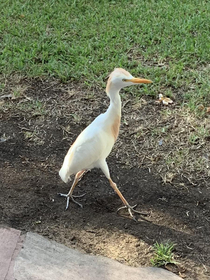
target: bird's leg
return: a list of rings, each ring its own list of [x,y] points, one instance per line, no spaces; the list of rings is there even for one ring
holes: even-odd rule
[[[83,207],[82,204],[81,204],[74,199],[74,197],[80,197],[84,196],[84,194],[79,196],[74,196],[72,195],[75,187],[76,187],[77,183],[79,182],[86,171],[87,170],[84,170],[80,171],[76,174],[72,185],[68,193],[66,194],[59,193],[60,196],[63,196],[67,198],[66,209],[67,210],[69,206],[69,203],[70,197],[72,201],[77,204],[82,208]]]
[[[112,180],[110,176],[110,174],[108,166],[106,160],[104,160],[100,162],[100,167],[103,172],[109,181],[111,186],[118,195],[122,201],[124,205],[124,206],[119,208],[117,211],[117,212],[122,209],[125,208],[127,208],[130,215],[134,220],[136,220],[132,212],[137,213],[141,215],[147,215],[146,213],[142,213],[138,211],[135,210],[136,205],[134,206],[130,206],[129,204],[120,191],[117,187],[117,186]]]
[[[131,206],[129,204],[120,191],[117,187],[117,185],[113,182],[111,178],[109,180],[111,186],[118,195],[122,201],[124,205],[125,206],[120,207],[117,211],[117,212],[124,208],[128,209],[128,211],[131,217],[136,221],[135,217],[134,217],[132,212],[137,213],[141,215],[147,215],[147,213],[143,213],[138,211],[134,209],[137,205]]]
[[[80,181],[85,174],[86,173],[91,170],[83,170],[85,171],[80,171],[76,174],[75,178],[77,175],[78,173],[77,182],[75,183],[76,185],[74,187],[76,186],[79,181]],[[84,196],[85,194],[86,193],[79,195],[73,195],[72,193],[72,197],[75,198],[79,198]],[[74,180],[73,185],[75,181],[75,180],[74,178]],[[73,194],[73,191],[72,192]]]

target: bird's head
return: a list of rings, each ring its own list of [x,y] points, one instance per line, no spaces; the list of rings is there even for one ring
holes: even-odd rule
[[[115,68],[113,72],[111,73],[107,82],[106,91],[107,95],[108,93],[108,96],[111,91],[118,92],[122,88],[133,85],[147,83],[145,84],[152,83],[152,81],[146,79],[140,78],[136,78],[132,76],[129,72],[121,68]]]

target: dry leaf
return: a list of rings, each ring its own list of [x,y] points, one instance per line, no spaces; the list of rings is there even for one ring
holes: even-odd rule
[[[209,114],[210,114],[210,107],[207,107],[206,109],[206,113]]]
[[[206,109],[205,108],[203,104],[200,104],[200,106],[199,104],[197,108],[202,111],[202,110]]]
[[[165,184],[168,183],[172,183],[173,180],[176,174],[175,174],[171,172],[167,172],[164,176],[165,177],[162,177],[163,180]]]
[[[172,104],[173,102],[173,100],[169,99],[171,98],[165,97],[161,94],[159,94],[159,100],[156,101],[156,103],[161,103],[161,102],[165,105]]]

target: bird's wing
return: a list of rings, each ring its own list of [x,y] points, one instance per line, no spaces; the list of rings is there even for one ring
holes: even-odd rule
[[[76,173],[81,170],[88,169],[95,167],[97,167],[97,162],[101,160],[106,158],[110,152],[114,143],[112,136],[111,138],[106,128],[105,130],[103,124],[104,118],[103,114],[97,117],[86,129],[82,131],[78,137],[69,150],[64,160],[63,167],[62,165],[61,172],[66,176],[67,172],[69,176]]]

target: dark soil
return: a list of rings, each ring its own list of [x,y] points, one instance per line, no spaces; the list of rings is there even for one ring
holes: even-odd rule
[[[86,94],[79,86],[68,84],[63,85],[55,81],[43,81],[39,79],[29,80],[21,79],[17,81],[8,80],[4,95],[12,93],[12,85],[18,84],[20,93],[16,98],[3,99],[0,112],[0,211],[1,224],[19,229],[24,232],[29,231],[35,232],[71,247],[87,253],[106,256],[132,266],[150,266],[154,253],[151,246],[156,242],[172,241],[176,244],[174,254],[178,265],[172,268],[175,272],[186,279],[210,279],[210,193],[208,187],[199,182],[199,186],[195,186],[185,179],[181,180],[176,185],[163,183],[162,178],[145,164],[141,164],[140,146],[132,146],[132,129],[139,121],[152,115],[160,113],[160,108],[149,102],[138,111],[139,119],[129,117],[133,115],[131,96],[123,111],[123,118],[120,136],[111,154],[107,160],[113,180],[131,205],[138,204],[137,210],[149,212],[149,216],[144,218],[137,215],[138,222],[133,221],[124,209],[119,213],[115,212],[122,204],[118,196],[114,193],[105,177],[100,170],[95,169],[85,175],[75,190],[75,194],[87,194],[83,197],[77,199],[84,207],[71,203],[69,209],[65,211],[66,199],[58,196],[58,192],[67,193],[71,185],[65,185],[58,176],[58,172],[68,148],[78,135],[100,112],[104,112],[108,105],[108,101],[105,93]],[[27,85],[23,93],[20,89]]]

